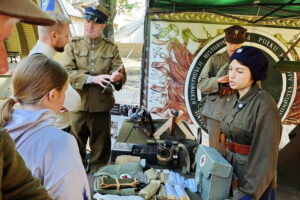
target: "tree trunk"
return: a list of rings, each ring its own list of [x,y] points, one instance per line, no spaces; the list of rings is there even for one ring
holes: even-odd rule
[[[114,31],[113,22],[117,12],[116,11],[116,1],[110,0],[98,0],[99,4],[103,7],[107,9],[111,14],[111,15],[108,19],[106,27],[103,31],[103,33],[104,37],[113,41],[114,41]]]

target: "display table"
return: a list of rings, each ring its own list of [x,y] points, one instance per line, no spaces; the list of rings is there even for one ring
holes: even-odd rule
[[[116,142],[122,142],[140,144],[145,145],[147,144],[147,140],[152,138],[147,137],[142,131],[137,128],[133,128],[134,124],[129,118],[127,118],[123,120]],[[162,134],[160,138],[162,140],[168,140],[168,139],[172,140],[176,140],[185,139],[185,136],[180,129],[176,126],[174,130],[174,137],[173,135],[172,137],[168,131]],[[164,119],[155,119],[154,121],[153,119],[155,130],[156,130],[163,124],[168,120]],[[127,137],[127,141],[125,141],[126,139]]]
[[[130,143],[143,145],[147,145],[147,140],[152,138],[146,136],[142,131],[137,128],[133,128],[134,124],[135,123],[131,122],[130,118],[127,118],[123,120],[121,127],[118,134],[116,142],[125,143],[123,142]],[[161,135],[160,140],[174,140],[179,141],[177,140],[185,139],[185,136],[181,129],[176,126],[174,130],[174,134],[175,135],[171,136],[168,130]],[[153,120],[154,124],[156,130],[164,124],[167,120],[165,119],[155,119],[157,120]],[[189,196],[191,200],[202,200],[200,194],[198,193],[192,193],[188,191],[186,191]],[[194,177],[194,173],[190,173],[192,174],[184,175],[185,178],[192,178]],[[161,166],[155,164],[154,168],[161,168]]]

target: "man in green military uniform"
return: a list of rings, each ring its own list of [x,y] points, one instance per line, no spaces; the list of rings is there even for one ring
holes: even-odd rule
[[[113,92],[113,88],[119,91],[126,80],[126,74],[119,53],[117,46],[112,42],[102,37],[101,34],[106,25],[106,21],[110,13],[100,6],[96,7],[86,7],[84,17],[84,28],[85,36],[80,38],[73,38],[72,42],[66,46],[63,62],[62,62],[69,72],[69,79],[72,86],[77,90],[81,97],[82,102],[81,111],[75,113],[71,113],[71,132],[77,137],[79,146],[83,160],[85,159],[86,151],[86,146],[88,138],[91,151],[90,169],[93,174],[100,167],[106,165],[109,159],[111,150],[110,131],[110,124],[111,122],[110,111],[115,102]]]
[[[18,199],[27,200],[25,199],[36,200],[42,200],[51,199],[46,190],[42,185],[40,180],[33,177],[30,171],[26,166],[20,155],[16,149],[13,141],[0,124],[0,200],[5,199],[9,200]],[[55,24],[55,21],[51,19],[30,0],[1,0],[0,13],[0,25],[1,23],[0,31],[0,71],[3,69],[8,70],[6,52],[4,46],[4,41],[10,35],[15,24],[20,21],[33,24],[44,25],[51,25]]]
[[[230,59],[230,55],[234,53],[236,49],[242,46],[242,44],[245,40],[247,30],[241,26],[236,25],[228,27],[224,30],[225,36],[226,52],[216,54],[209,58],[200,75],[198,87],[201,92],[206,95],[205,100],[204,107],[203,105],[202,115],[206,117],[208,133],[209,135],[209,146],[218,150],[220,149],[219,143],[220,123],[223,114],[223,110],[225,105],[225,100],[224,96],[231,94],[232,92],[228,85],[228,67]]]

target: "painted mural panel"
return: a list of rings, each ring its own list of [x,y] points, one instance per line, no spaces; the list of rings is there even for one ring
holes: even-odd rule
[[[189,123],[206,131],[206,125],[200,115],[199,109],[201,97],[201,93],[197,88],[199,76],[208,59],[214,54],[222,52],[226,50],[223,30],[229,26],[237,23],[235,21],[212,15],[205,14],[205,20],[201,14],[181,13],[174,13],[151,16],[149,24],[148,45],[149,49],[148,58],[148,64],[145,70],[144,91],[144,103],[154,118],[168,118],[171,109],[180,110],[184,112],[182,119]],[[261,83],[261,87],[266,90],[273,96],[277,103],[283,123],[285,127],[284,134],[287,135],[291,129],[300,122],[300,113],[299,109],[300,101],[300,85],[298,82],[299,73],[291,72],[287,72],[283,73],[274,68],[275,63],[280,60],[289,47],[298,39],[300,32],[297,26],[299,22],[290,20],[285,22],[267,22],[262,25],[255,26],[247,24],[240,24],[248,30],[245,45],[254,46],[260,48],[265,54],[269,60],[268,78]],[[287,60],[298,61],[300,48],[298,44],[285,58]]]

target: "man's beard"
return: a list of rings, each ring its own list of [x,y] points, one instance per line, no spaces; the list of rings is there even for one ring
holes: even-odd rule
[[[60,52],[60,53],[64,52],[64,47],[56,47],[58,46],[54,47],[55,51]]]

